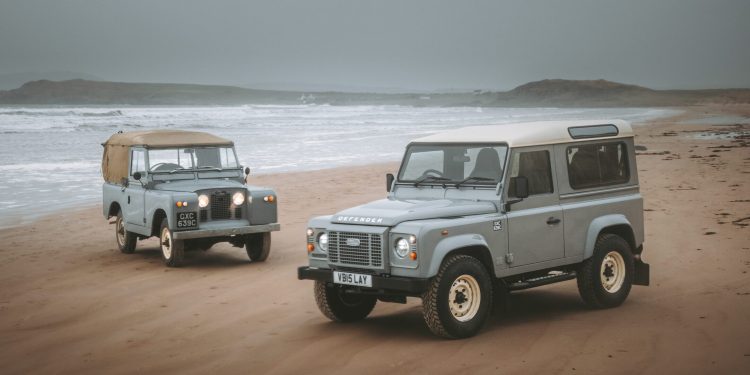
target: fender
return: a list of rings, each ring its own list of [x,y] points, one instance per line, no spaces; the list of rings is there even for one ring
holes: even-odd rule
[[[598,217],[591,222],[588,229],[586,239],[586,245],[584,251],[583,258],[584,260],[590,258],[593,254],[595,245],[599,234],[604,228],[616,225],[626,225],[632,228],[632,226],[628,219],[623,214],[612,214]]]
[[[447,254],[456,249],[474,246],[481,246],[487,249],[490,248],[487,242],[483,236],[479,234],[462,234],[460,235],[452,236],[444,239],[439,242],[438,243],[433,251],[426,277],[430,278],[436,275],[443,260]]]

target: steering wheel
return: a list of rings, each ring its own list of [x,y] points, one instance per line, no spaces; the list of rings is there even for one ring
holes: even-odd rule
[[[150,170],[152,171],[167,170],[172,170],[181,168],[181,166],[177,164],[171,163],[161,162],[163,163],[157,163],[152,166],[151,166]]]
[[[429,170],[425,170],[422,174],[422,177],[424,177],[428,175],[430,173],[432,173],[436,175],[436,177],[443,177],[443,172],[433,169],[427,169]]]

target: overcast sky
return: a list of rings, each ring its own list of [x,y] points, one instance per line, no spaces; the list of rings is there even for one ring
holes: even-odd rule
[[[695,88],[750,87],[750,0],[709,0],[545,1],[331,0],[268,1],[228,0],[194,1],[0,0],[0,74],[30,71],[76,71],[118,81],[242,84],[255,83],[283,85],[420,89],[508,89],[525,82],[547,78],[588,79],[600,78],[658,88]]]

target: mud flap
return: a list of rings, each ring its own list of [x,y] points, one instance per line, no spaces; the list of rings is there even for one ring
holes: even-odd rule
[[[634,277],[633,284],[636,285],[648,286],[650,279],[650,265],[645,263],[641,260],[635,260],[634,265]]]

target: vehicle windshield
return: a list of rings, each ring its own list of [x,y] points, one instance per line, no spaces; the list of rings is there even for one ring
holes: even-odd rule
[[[149,172],[169,172],[190,171],[235,169],[239,167],[233,147],[197,147],[193,148],[149,149]]]
[[[408,147],[406,155],[400,170],[398,179],[402,182],[412,182],[416,184],[457,184],[462,183],[496,185],[502,177],[508,146],[495,144],[448,145],[415,144]]]

